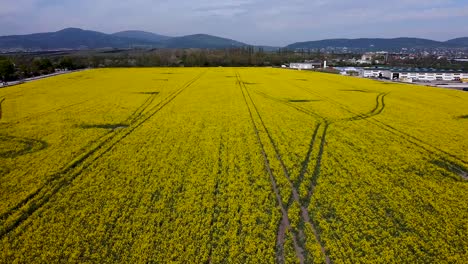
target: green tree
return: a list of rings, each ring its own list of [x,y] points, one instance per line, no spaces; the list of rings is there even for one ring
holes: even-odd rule
[[[0,57],[0,77],[2,81],[6,81],[10,79],[14,74],[15,73],[15,69],[14,65],[10,60],[6,59],[1,59]]]
[[[54,67],[50,59],[46,58],[36,58],[33,63],[33,67],[38,75],[51,73],[54,71]]]
[[[58,65],[59,68],[62,69],[66,69],[71,70],[75,69],[76,65],[75,67],[73,60],[69,57],[66,57],[62,58]]]

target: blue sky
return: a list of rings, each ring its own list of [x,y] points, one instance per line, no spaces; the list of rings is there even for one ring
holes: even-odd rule
[[[441,40],[468,36],[468,0],[396,0],[388,1],[366,0],[197,0],[134,0],[130,1],[112,0],[0,0],[0,35],[20,34],[55,31],[68,27],[77,27],[109,33],[124,30],[135,29],[173,36],[201,33],[213,34],[234,39],[252,44],[275,45],[284,45],[299,41],[314,40],[329,38],[388,37],[412,36]]]

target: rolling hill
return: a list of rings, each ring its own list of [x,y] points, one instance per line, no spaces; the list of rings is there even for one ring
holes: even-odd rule
[[[40,49],[44,50],[57,49],[72,49],[85,48],[90,49],[111,47],[112,48],[126,48],[133,45],[149,45],[154,44],[149,41],[136,39],[126,38],[110,35],[104,33],[74,28],[68,28],[56,32],[46,33],[41,33],[26,35],[17,35],[0,37],[0,48],[6,49],[10,48],[33,49]]]
[[[288,49],[311,49],[333,47],[345,47],[353,49],[368,49],[391,50],[406,48],[426,48],[449,47],[455,47],[460,45],[458,43],[442,42],[432,40],[416,38],[395,38],[391,39],[377,38],[361,38],[357,39],[332,39],[315,41],[299,42],[287,46]]]
[[[247,46],[247,44],[243,43],[230,39],[204,34],[197,34],[191,35],[171,38],[163,42],[164,46],[168,48],[209,48],[213,49],[234,47],[238,47]]]
[[[56,32],[6,36],[0,37],[0,49],[46,50],[61,49],[86,49],[109,48],[128,48],[134,46],[146,46],[154,48],[201,48],[212,49],[236,47],[247,46],[247,44],[230,39],[204,34],[199,34],[177,37],[170,37],[143,31],[138,31],[134,30],[118,32],[113,34],[109,34],[76,28],[68,28]]]
[[[40,33],[25,35],[0,36],[0,50],[12,50],[16,49],[25,50],[42,50],[75,49],[120,48],[128,48],[139,46],[154,48],[190,48],[217,49],[248,46],[248,44],[227,38],[204,34],[198,34],[175,37],[171,37],[143,31],[133,30],[123,31],[111,34],[75,28],[68,28],[56,32]],[[330,39],[314,41],[298,42],[284,47],[292,50],[299,49],[312,49],[332,47],[336,48],[345,47],[364,51],[369,50],[400,50],[404,48],[457,48],[461,47],[468,48],[468,37],[458,38],[443,42],[426,39],[416,38],[394,38],[390,39],[380,38],[336,39]],[[278,49],[276,47],[264,46],[255,46],[258,48],[262,48],[267,51],[273,51]]]
[[[134,30],[129,30],[127,31],[123,31],[111,34],[113,36],[125,38],[128,38],[141,40],[153,42],[159,42],[167,40],[171,38],[172,37],[157,34],[149,32]]]
[[[461,46],[468,47],[468,37],[461,37],[463,38],[458,38],[449,40],[445,43],[449,43],[455,45]]]

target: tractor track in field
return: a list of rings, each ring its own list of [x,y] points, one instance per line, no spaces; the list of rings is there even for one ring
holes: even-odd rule
[[[302,165],[297,186],[295,191],[296,193],[295,195],[293,191],[293,199],[299,203],[301,210],[303,222],[310,224],[313,233],[316,240],[319,245],[324,258],[326,264],[330,264],[331,262],[326,249],[323,243],[318,230],[318,224],[314,222],[310,215],[308,211],[308,206],[314,193],[320,175],[321,169],[322,159],[325,147],[326,141],[326,137],[327,133],[330,123],[325,122],[325,124],[319,123],[314,131],[309,149]],[[307,189],[307,193],[306,197],[303,201],[298,194],[298,189],[301,184],[303,184],[304,177],[306,173],[309,169],[309,164],[311,160],[311,153],[315,145],[315,144],[319,130],[323,124],[323,131],[320,140],[319,147],[319,151],[315,160],[315,165],[313,174],[310,180],[310,185]],[[302,232],[305,230],[302,229],[298,232]],[[292,202],[290,199],[289,204]]]
[[[363,114],[359,114],[353,117],[347,119],[341,120],[344,121],[354,121],[367,119],[378,115],[382,113],[385,108],[385,97],[390,93],[380,93],[376,98],[376,105],[374,109],[373,108],[370,112]]]
[[[328,264],[330,262],[327,256],[325,247],[323,245],[317,231],[315,224],[311,221],[307,206],[304,206],[300,198],[299,193],[295,185],[291,179],[290,174],[283,160],[279,150],[278,146],[271,135],[262,118],[258,109],[254,103],[247,90],[247,93],[254,106],[254,108],[258,115],[262,126],[263,127],[270,142],[274,149],[276,158],[279,162],[284,175],[287,179],[289,183],[292,190],[292,196],[293,200],[299,204],[301,213],[301,217],[304,222],[305,223],[310,225],[319,244],[322,252],[326,258],[325,262]],[[318,171],[317,178],[320,171],[321,157],[323,153],[323,147],[322,147],[318,159],[317,164],[316,171]],[[327,125],[324,131],[321,145],[323,146],[325,141],[325,136],[328,125]],[[308,192],[312,194],[313,191]],[[308,189],[313,190],[313,188]],[[303,231],[302,229],[298,231]]]
[[[2,118],[2,105],[6,98],[4,97],[2,98],[0,98],[0,121]]]
[[[79,105],[83,104],[90,101],[91,100],[85,100],[77,103],[72,104],[63,106],[46,111],[41,112],[29,115],[21,118],[13,122],[11,122],[5,123],[3,127],[2,128],[6,127],[8,128],[12,126],[20,123],[24,121],[27,121],[33,119],[53,113],[61,111],[65,109],[73,107]]]
[[[325,123],[321,139],[320,145],[319,152],[316,159],[316,162],[313,174],[311,178],[311,183],[309,189],[308,188],[309,191],[306,198],[305,204],[309,204],[314,192],[321,170],[322,160],[326,142],[326,136],[330,125],[329,123]],[[316,232],[315,229],[314,232]]]
[[[312,185],[309,190],[311,193],[308,194],[309,200],[316,185],[318,176],[319,176],[321,167],[321,163],[326,141],[326,136],[328,129],[334,122],[329,121],[325,118],[305,108],[298,106],[293,105],[289,102],[272,97],[260,92],[256,92],[266,98],[284,104],[293,108],[312,117],[318,117],[323,121],[319,121],[314,131],[313,137],[312,137],[306,157],[302,164],[300,177],[298,183],[295,184],[297,189],[303,181],[304,176],[308,169],[309,163],[311,158],[310,155],[315,143],[318,131],[321,126],[324,125],[324,130],[322,133],[319,152],[318,156],[316,158],[316,163],[312,180],[314,181],[313,187]],[[374,110],[371,112],[379,111],[381,110]]]
[[[2,239],[30,217],[34,213],[48,203],[51,198],[62,189],[71,184],[73,180],[79,176],[83,171],[92,165],[116,146],[120,142],[142,125],[177,97],[181,93],[202,77],[207,72],[204,71],[176,90],[150,109],[148,112],[142,115],[137,119],[127,129],[118,130],[106,137],[94,147],[75,159],[61,170],[50,177],[44,185],[29,195],[19,203],[0,216],[0,220],[4,223],[0,231],[0,239]],[[9,219],[13,216],[17,216],[13,219]]]
[[[455,164],[459,167],[463,167],[468,166],[468,162],[455,155],[444,150],[438,147],[432,145],[406,132],[400,130],[382,121],[370,117],[375,117],[375,114],[369,117],[359,120],[363,120],[372,124],[416,146],[417,147],[422,149],[428,153],[442,158],[444,154],[460,163],[464,165],[462,166]],[[328,97],[322,95],[310,89],[296,84],[291,84],[294,86],[307,92],[311,94],[319,97],[329,102],[338,106],[344,110],[356,116],[354,117],[362,116],[362,114],[357,113],[351,109],[347,106]],[[380,115],[385,107],[385,102],[383,101],[383,106],[382,110],[377,111]],[[350,121],[348,120],[341,120],[344,121]],[[428,149],[430,148],[434,150]]]
[[[0,134],[0,141],[7,141],[14,142],[18,143],[22,145],[22,148],[14,149],[16,150],[4,151],[0,150],[0,158],[14,158],[27,154],[32,153],[43,150],[49,146],[47,142],[40,140],[33,139],[29,138],[15,137],[7,135]]]
[[[323,122],[324,121],[326,121],[326,119],[322,116],[310,110],[294,104],[286,100],[279,99],[262,92],[258,91],[259,90],[254,90],[254,92],[270,100],[281,103],[288,106],[293,108],[298,111],[311,116]]]
[[[215,178],[215,184],[213,192],[214,201],[212,209],[211,219],[210,223],[209,242],[210,247],[209,250],[207,263],[212,263],[213,250],[214,246],[214,225],[217,221],[217,217],[220,211],[218,203],[219,195],[219,186],[220,178],[223,173],[223,160],[222,155],[225,150],[224,142],[221,134],[218,150],[217,172]]]
[[[385,97],[390,93],[382,93],[384,94],[380,94],[380,103],[379,107],[376,107],[376,111],[372,112],[367,118],[372,116],[379,115],[382,113],[386,106],[385,103]],[[377,97],[377,104],[379,104],[379,97]]]
[[[329,264],[331,262],[328,256],[327,251],[322,242],[316,225],[311,219],[307,206],[309,204],[317,183],[317,180],[320,174],[322,158],[326,141],[326,134],[330,125],[332,123],[320,115],[305,108],[293,104],[288,101],[275,98],[259,91],[255,91],[255,92],[268,99],[284,104],[312,117],[318,120],[319,122],[315,128],[314,131],[305,160],[302,164],[300,179],[302,178],[302,180],[295,184],[291,180],[289,173],[282,159],[278,148],[259,113],[254,103],[254,106],[269,139],[275,151],[276,157],[280,163],[284,174],[291,186],[292,190],[292,197],[289,197],[287,210],[294,200],[300,205],[302,221],[310,225],[316,240],[319,244],[323,255],[325,258],[325,263]],[[321,139],[319,152],[316,158],[316,164],[314,169],[314,173],[311,180],[311,184],[308,189],[307,197],[305,201],[301,201],[298,191],[298,188],[301,184],[308,167],[312,150],[314,146],[319,129],[325,123]],[[248,94],[253,103],[252,99],[247,91]],[[298,230],[299,232],[303,232],[303,230]]]
[[[319,153],[315,159],[315,165],[313,173],[311,177],[311,181],[306,198],[300,204],[310,204],[313,193],[314,193],[321,170],[323,155],[325,149],[327,132],[329,128],[332,124],[350,121],[364,120],[381,114],[385,108],[385,97],[390,93],[381,93],[377,95],[375,107],[367,113],[359,114],[352,112],[355,116],[349,118],[331,121],[312,111],[299,105],[293,104],[287,100],[276,98],[262,92],[255,90],[254,91],[258,94],[268,99],[285,105],[291,107],[300,112],[315,118],[320,122],[317,126],[323,126],[323,130],[320,141]],[[304,166],[304,161],[302,164],[299,183],[296,184],[295,188],[298,188],[303,181],[304,175],[307,171],[308,165]],[[317,241],[321,244],[320,236],[317,229],[313,228],[314,235],[316,236]],[[311,150],[309,147],[305,160],[310,160]],[[324,98],[324,97],[315,93],[308,92],[312,94],[328,101],[328,98]],[[326,257],[326,261],[328,264],[330,260],[328,258],[325,250],[323,249],[322,251]],[[295,197],[291,197],[288,202],[289,206],[295,198]],[[284,167],[284,163],[280,161],[282,164]],[[316,135],[312,136],[316,138]],[[292,195],[294,196],[294,190]]]
[[[354,117],[338,120],[326,124],[326,128],[327,130],[330,124],[352,121],[364,120],[408,142],[409,143],[418,147],[422,153],[427,153],[441,158],[434,160],[427,160],[431,163],[457,175],[463,180],[468,180],[468,171],[467,167],[463,166],[466,162],[458,157],[432,145],[427,143],[408,133],[397,129],[386,123],[373,118],[383,112],[386,106],[385,101],[385,97],[390,93],[381,93],[377,95],[375,107],[367,113],[359,114],[352,110],[347,106],[335,101],[332,99],[310,91],[303,87],[296,85],[297,87],[334,104],[354,115]],[[305,204],[310,204],[315,187],[317,183],[317,179],[320,173],[323,152],[325,147],[326,129],[322,136],[322,140],[320,146],[319,154],[317,158],[314,172],[312,178],[312,183]],[[309,115],[313,117],[317,117],[317,113],[312,112],[297,105],[293,105],[287,101],[272,97],[266,94],[260,92],[256,92],[266,98],[286,105],[292,107],[298,111]],[[455,159],[463,165],[452,162],[446,159],[443,154]],[[317,238],[318,236],[316,230],[313,230]],[[337,161],[335,157],[331,157],[336,161]],[[434,147],[435,151],[430,149]]]
[[[275,155],[280,164],[284,175],[288,181],[292,190],[292,196],[293,200],[297,202],[300,207],[302,221],[310,226],[313,231],[315,238],[319,245],[322,253],[325,259],[325,263],[329,264],[330,260],[328,256],[325,248],[321,240],[315,224],[311,219],[306,205],[305,207],[301,201],[297,187],[291,179],[289,172],[282,158],[278,147],[270,132],[266,126],[261,115],[259,110],[255,104],[248,90],[245,86],[239,76],[239,81],[240,81],[245,90],[247,95],[252,103],[253,107],[259,118],[261,125],[265,131],[268,138],[275,152]],[[323,151],[325,141],[325,137],[328,127],[328,122],[324,122],[327,124],[325,126],[321,144],[321,150],[317,158],[318,160],[317,165],[319,167],[314,170],[320,172],[320,167]],[[305,160],[307,161],[310,159],[311,152],[316,139],[317,134],[320,127],[321,123],[319,123],[314,130],[310,145],[309,146],[309,150]],[[312,183],[315,185],[311,187],[308,194],[312,195],[313,190],[316,183],[316,181]],[[308,113],[316,118],[322,118],[321,116],[315,113]],[[284,102],[298,110],[295,106],[288,102]],[[304,256],[299,258],[302,264],[304,260]],[[298,230],[299,235],[303,233],[303,229]],[[289,210],[290,203],[288,203],[286,210]],[[307,167],[303,168],[305,174]],[[308,253],[304,251],[306,255]],[[306,163],[308,166],[308,162]],[[316,176],[318,177],[318,173]]]
[[[462,177],[462,179],[467,180],[468,170],[468,163],[459,157],[423,141],[416,137],[398,129],[386,123],[376,119],[370,119],[382,113],[385,108],[385,97],[390,93],[380,93],[376,99],[376,106],[370,112],[363,114],[356,113],[347,106],[332,99],[324,96],[305,87],[293,84],[295,86],[315,96],[317,96],[333,104],[337,105],[344,110],[354,115],[355,116],[331,122],[328,124],[364,120],[394,135],[398,138],[402,139],[411,144],[416,146],[423,151],[438,158],[442,162],[436,162],[438,166],[446,169]],[[317,116],[318,114],[299,106],[292,105],[286,101],[272,97],[258,91],[257,93],[267,98],[284,104],[294,108],[303,113],[311,115],[313,117]],[[450,161],[443,155],[445,155],[457,161],[457,162]]]
[[[159,93],[155,93],[153,94],[152,94],[144,101],[142,105],[141,105],[128,117],[124,123],[131,123],[137,120],[145,111],[154,101],[159,95]]]
[[[248,92],[244,84],[241,79],[240,75],[236,71],[236,76],[238,84],[247,107],[252,125],[257,139],[257,141],[260,146],[262,156],[264,160],[266,170],[269,176],[272,187],[282,214],[282,219],[280,225],[278,229],[277,238],[277,259],[278,263],[285,263],[284,250],[284,243],[286,231],[290,230],[291,235],[293,242],[294,248],[296,252],[296,255],[300,260],[302,264],[304,262],[303,249],[299,245],[296,235],[292,232],[291,227],[286,208],[285,208],[274,176],[272,170],[270,166],[270,162],[266,153],[264,145],[261,139],[259,130],[257,126],[253,115],[252,110],[248,102],[246,95]],[[253,101],[250,102],[253,104]]]
[[[383,93],[380,97],[377,97],[377,103],[376,108],[369,113],[363,118],[359,118],[364,115],[357,113],[349,108],[349,107],[330,98],[319,94],[305,87],[302,87],[298,85],[293,85],[309,93],[328,101],[333,104],[337,105],[344,110],[355,115],[353,120],[345,119],[340,121],[351,121],[364,120],[395,136],[400,139],[402,139],[411,144],[417,147],[422,151],[436,157],[440,162],[431,162],[436,165],[445,169],[459,176],[464,180],[468,180],[468,162],[455,155],[422,140],[406,132],[400,130],[382,121],[372,118],[370,118],[382,113],[385,107],[385,96],[389,93]],[[452,161],[447,160],[447,157],[448,157],[454,160]]]
[[[301,169],[298,181],[296,184],[296,188],[299,188],[303,181],[306,173],[307,173],[311,159],[312,153],[317,137],[320,128],[322,124],[319,122],[316,126],[310,142],[306,156],[304,160],[301,164]]]

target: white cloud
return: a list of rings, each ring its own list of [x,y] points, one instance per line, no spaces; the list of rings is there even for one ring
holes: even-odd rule
[[[127,1],[105,0],[83,0],[79,1],[65,0],[0,0],[0,35],[44,31],[50,31],[72,26],[108,32],[113,32],[126,29],[141,29],[163,34],[176,35],[199,33],[216,34],[255,44],[271,44],[280,45],[298,41],[334,37],[360,37],[372,34],[385,35],[388,30],[380,33],[379,28],[389,29],[393,32],[404,32],[415,25],[423,25],[420,31],[428,38],[441,38],[459,34],[468,35],[468,29],[463,30],[452,26],[454,19],[468,19],[468,5],[465,1],[445,0],[395,0],[391,2],[384,2],[372,0],[357,0],[353,1],[335,0],[218,0],[179,0],[139,0]],[[438,29],[431,33],[431,26]],[[443,26],[447,27],[445,31],[439,30]]]

